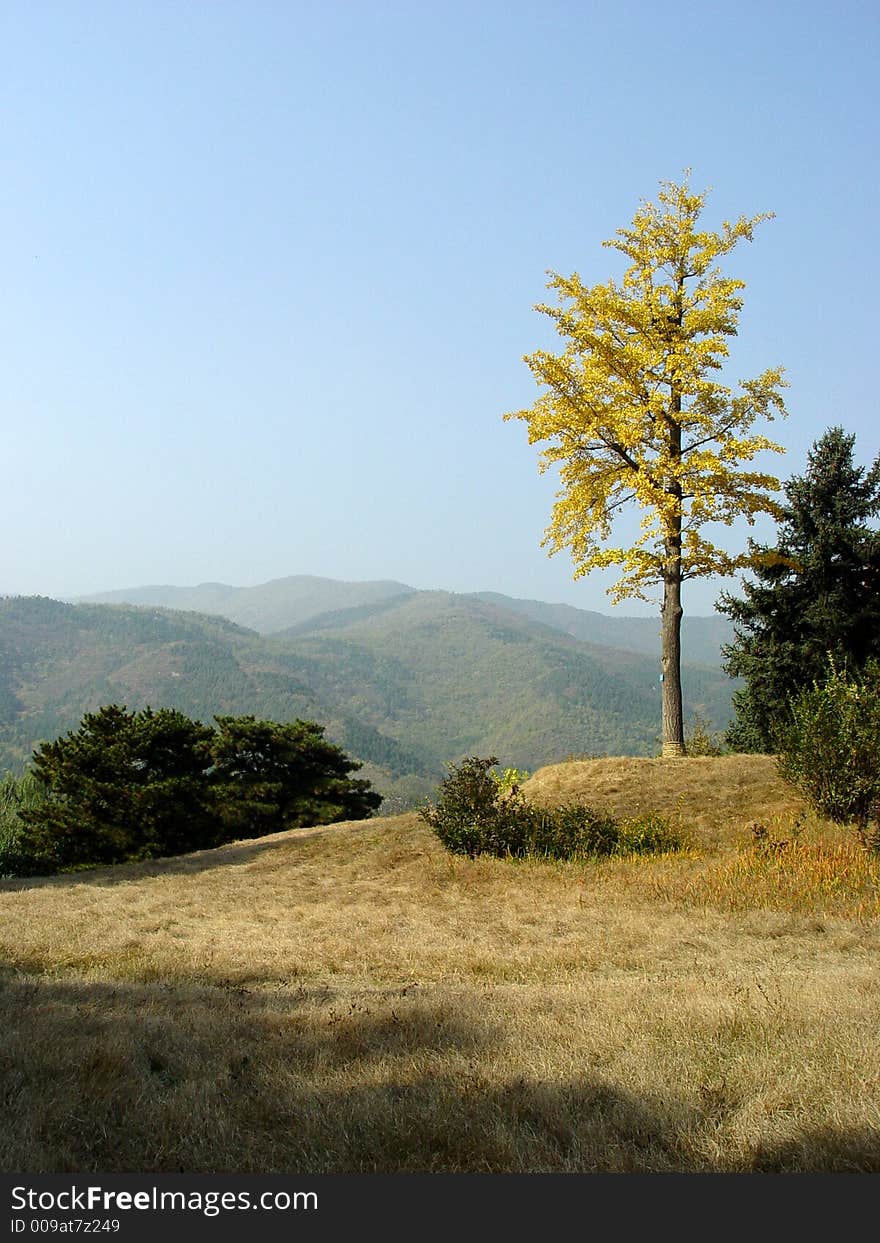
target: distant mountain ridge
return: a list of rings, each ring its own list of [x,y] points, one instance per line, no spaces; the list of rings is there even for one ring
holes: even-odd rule
[[[248,588],[208,582],[194,587],[144,586],[79,597],[73,603],[127,604],[191,611],[222,617],[266,635],[313,627],[320,618],[330,618],[353,609],[389,604],[399,597],[419,594],[417,589],[393,580],[350,582],[307,575],[293,575]],[[509,612],[514,612],[580,640],[659,657],[660,645],[659,618],[604,614],[567,605],[510,597],[494,591],[471,593],[450,593],[491,603]],[[733,639],[733,625],[723,616],[686,616],[682,622],[683,654],[687,663],[719,665],[721,646]]]
[[[491,592],[476,593],[480,599],[497,603],[500,607],[517,612],[581,640],[660,657],[660,617],[614,616],[581,609],[565,604],[548,604],[537,600],[517,599]],[[682,657],[690,664],[720,665],[721,647],[733,640],[733,627],[728,619],[718,614],[707,616],[690,616],[685,614],[682,620]]]
[[[412,593],[415,589],[393,581],[348,582],[307,575],[286,576],[247,589],[219,583],[204,583],[194,587],[144,586],[95,594],[74,599],[72,603],[128,604],[195,612],[223,617],[262,634],[275,633],[324,613],[340,609],[371,604],[390,597]]]

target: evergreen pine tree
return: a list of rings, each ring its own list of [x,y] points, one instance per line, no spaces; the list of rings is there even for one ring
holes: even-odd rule
[[[219,831],[206,798],[212,730],[173,709],[130,711],[113,703],[85,716],[78,730],[40,746],[33,755],[33,774],[45,790],[45,801],[21,817],[30,826],[29,840],[33,850],[51,866],[62,867],[170,855],[217,844]]]
[[[213,766],[211,778],[215,805],[223,826],[224,840],[260,836],[291,828],[331,823],[339,820],[369,818],[380,805],[383,797],[371,788],[370,782],[350,776],[362,767],[324,737],[324,727],[314,722],[298,720],[286,723],[256,720],[253,716],[216,717],[217,730],[212,745]]]
[[[783,485],[787,500],[779,526],[777,543],[772,547],[749,543],[757,561],[753,582],[744,584],[744,599],[723,594],[717,608],[734,622],[736,639],[725,651],[725,669],[732,675],[744,678],[747,686],[733,695],[736,717],[727,734],[729,745],[743,751],[774,751],[778,727],[785,722],[789,699],[822,678],[831,655],[840,667],[860,670],[871,657],[880,658],[880,531],[869,523],[880,511],[880,454],[870,469],[854,464],[855,437],[836,425],[815,442],[809,454],[806,473]]]

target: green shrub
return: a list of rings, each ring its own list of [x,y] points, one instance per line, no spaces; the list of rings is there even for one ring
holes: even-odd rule
[[[613,817],[599,813],[585,806],[569,802],[554,808],[542,810],[535,816],[529,842],[529,853],[555,859],[566,859],[588,855],[605,855],[614,853],[618,835],[617,824]]]
[[[659,813],[651,812],[633,818],[621,820],[618,825],[618,840],[614,854],[662,853],[680,850],[684,843],[680,829],[667,818]]]
[[[542,812],[532,828],[528,852],[555,859],[667,852],[679,849],[682,844],[680,832],[666,819],[656,812],[632,819],[620,819],[576,803],[569,803]]]
[[[538,809],[526,799],[515,782],[508,789],[492,770],[498,760],[469,757],[458,766],[450,765],[448,775],[439,788],[436,805],[428,803],[419,810],[422,817],[449,851],[472,858],[483,853],[499,857],[523,857],[533,855],[556,859],[675,850],[681,845],[679,835],[668,821],[656,814],[619,822],[612,816],[572,802],[550,809]]]
[[[790,701],[790,720],[779,730],[777,744],[779,774],[801,792],[813,809],[836,823],[855,825],[864,842],[880,849],[880,665],[873,661],[858,675],[850,675],[830,660],[827,678]]]
[[[516,785],[506,790],[492,771],[498,758],[468,757],[457,767],[450,763],[448,774],[439,787],[436,806],[426,803],[419,813],[450,851],[470,857],[485,853],[501,856],[527,854],[531,824],[535,814]]]

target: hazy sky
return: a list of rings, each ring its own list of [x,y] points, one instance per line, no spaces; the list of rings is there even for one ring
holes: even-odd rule
[[[551,268],[595,284],[619,273],[618,255],[600,246],[659,185],[691,167],[694,188],[713,187],[705,219],[711,228],[742,213],[777,212],[724,266],[748,282],[729,383],[780,362],[787,368],[789,420],[772,429],[789,451],[772,466],[783,479],[803,469],[809,444],[834,422],[857,434],[857,457],[867,463],[880,449],[876,372],[880,328],[877,230],[880,9],[875,3],[491,2],[276,2],[5,0],[0,17],[0,349],[5,468],[0,592],[70,595],[147,583],[248,585],[298,572],[353,579],[396,578],[418,587],[488,589],[610,611],[604,579],[573,581],[571,559],[539,548],[553,502],[554,479],[539,476],[523,423],[502,423],[503,412],[529,405],[539,393],[521,355],[558,340],[535,310]],[[685,611],[710,612],[721,583],[688,583]],[[749,528],[738,525],[729,546],[744,545]]]

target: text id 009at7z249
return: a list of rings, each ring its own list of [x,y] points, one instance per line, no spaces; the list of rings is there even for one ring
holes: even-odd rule
[[[94,1234],[105,1233],[117,1233],[120,1228],[120,1221],[116,1219],[86,1218],[77,1218],[61,1219],[44,1217],[28,1219],[20,1218],[11,1218],[11,1234],[23,1234],[90,1233]]]

